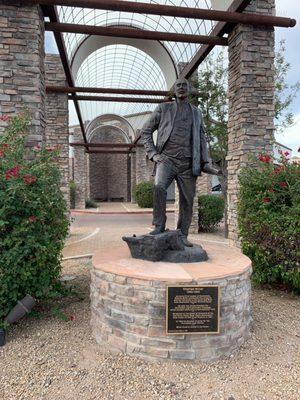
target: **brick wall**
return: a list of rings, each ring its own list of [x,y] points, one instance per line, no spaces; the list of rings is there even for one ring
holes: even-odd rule
[[[274,125],[274,29],[269,27],[263,27],[243,25],[237,25],[229,35],[229,113],[228,130],[229,134],[228,145],[228,217],[229,239],[232,244],[238,244],[237,216],[236,209],[238,194],[238,174],[242,167],[250,163],[248,155],[254,155],[262,151],[271,151],[271,141],[273,137]],[[245,11],[272,15],[275,11],[275,0],[257,0],[252,2]]]
[[[32,125],[30,129],[30,134],[28,138],[28,145],[32,146],[42,142],[44,138],[45,121],[44,117],[45,111],[44,99],[45,95],[44,70],[44,35],[43,18],[39,6],[25,6],[20,7],[20,2],[12,0],[1,0],[0,6],[0,113],[6,115],[10,115],[22,111],[24,107],[27,107],[32,117]],[[6,123],[0,120],[0,134],[4,130]]]
[[[90,170],[90,194],[92,198],[106,201],[115,200],[127,201],[128,193],[128,177],[127,154],[103,154],[90,154],[90,160],[89,164]],[[100,132],[93,135],[91,142],[94,143],[125,143],[124,135],[114,128],[112,127],[102,127]]]

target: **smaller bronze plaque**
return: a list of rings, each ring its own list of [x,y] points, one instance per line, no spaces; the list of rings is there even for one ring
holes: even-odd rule
[[[166,307],[166,334],[189,334],[196,333],[215,334],[219,333],[220,305],[220,290],[219,286],[167,286]]]

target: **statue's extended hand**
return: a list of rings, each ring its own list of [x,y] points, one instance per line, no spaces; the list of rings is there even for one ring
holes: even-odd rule
[[[213,166],[208,163],[205,163],[202,167],[202,171],[209,174],[214,175],[218,175],[218,176],[222,175],[222,171],[213,167]]]

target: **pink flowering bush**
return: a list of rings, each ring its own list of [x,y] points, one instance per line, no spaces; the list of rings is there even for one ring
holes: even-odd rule
[[[51,296],[58,287],[58,280],[61,270],[61,253],[68,230],[67,206],[60,189],[60,174],[55,162],[59,150],[50,151],[46,148],[29,149],[25,144],[31,119],[26,115],[21,115],[11,118],[4,135],[0,137],[0,327],[5,317],[18,300],[29,294],[39,299]]]
[[[281,160],[277,164],[271,155],[261,154],[258,158],[258,168],[252,167],[244,168],[240,175],[240,189],[238,209],[238,219],[243,251],[252,259],[254,270],[254,279],[259,283],[266,283],[280,285],[300,293],[300,164],[290,163],[287,158],[288,153],[281,153]]]

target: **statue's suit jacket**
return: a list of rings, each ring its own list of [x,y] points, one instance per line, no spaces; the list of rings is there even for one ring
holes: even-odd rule
[[[164,146],[169,138],[173,128],[177,110],[177,103],[175,102],[168,102],[159,104],[141,130],[141,135],[148,156],[151,160],[154,155],[162,153]],[[199,176],[201,173],[201,164],[209,162],[208,156],[207,145],[204,130],[202,114],[200,110],[189,103],[193,117],[192,146],[192,170],[194,176]],[[155,147],[153,139],[153,132],[157,129],[157,142]]]

